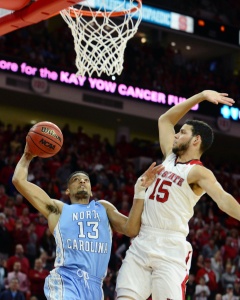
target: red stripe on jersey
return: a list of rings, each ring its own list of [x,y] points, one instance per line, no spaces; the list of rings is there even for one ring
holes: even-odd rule
[[[182,293],[182,300],[185,300],[186,288],[186,284],[189,278],[189,277],[187,274],[181,285]],[[190,256],[192,252],[193,251],[189,251],[187,256],[185,260],[186,264],[187,264],[190,258]]]
[[[198,165],[203,165],[203,163],[199,160],[195,159],[197,160],[192,160],[186,163],[186,164],[195,165],[195,164]]]
[[[186,162],[178,162],[177,159],[179,158],[176,158],[175,161],[175,165],[178,164],[186,164],[195,165],[199,165],[203,166],[203,164],[200,160],[196,159],[191,160]]]
[[[181,282],[182,296],[182,300],[185,300],[186,290],[186,284],[188,280],[189,276],[187,274],[186,276],[182,283]]]
[[[185,260],[186,264],[187,264],[190,257],[190,255],[192,252],[193,251],[189,251],[187,256]]]

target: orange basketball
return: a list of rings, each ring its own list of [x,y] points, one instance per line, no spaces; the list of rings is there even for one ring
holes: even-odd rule
[[[51,157],[52,156],[59,152],[63,144],[63,135],[60,128],[58,126],[51,122],[45,121],[37,123],[29,130],[29,131],[26,138],[26,141],[28,145],[29,151],[33,154],[43,158]]]

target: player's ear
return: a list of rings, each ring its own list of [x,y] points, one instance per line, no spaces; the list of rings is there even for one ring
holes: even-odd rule
[[[201,142],[201,136],[199,135],[195,135],[197,136],[194,136],[193,142],[196,143]]]
[[[66,195],[69,195],[70,194],[70,190],[67,188],[65,192]]]

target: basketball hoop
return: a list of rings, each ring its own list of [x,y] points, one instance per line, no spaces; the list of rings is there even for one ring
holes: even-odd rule
[[[107,0],[88,0],[80,3],[78,8],[72,7],[60,11],[61,16],[68,25],[71,30],[74,40],[76,55],[76,66],[78,70],[76,76],[83,76],[87,73],[90,77],[95,71],[99,77],[103,73],[110,75],[116,74],[120,75],[123,69],[124,53],[128,40],[132,38],[137,31],[142,18],[142,0],[123,0],[119,1]]]

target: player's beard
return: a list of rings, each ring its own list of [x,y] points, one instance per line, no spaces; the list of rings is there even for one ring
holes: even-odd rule
[[[184,144],[181,144],[177,146],[173,146],[172,151],[172,152],[178,156],[180,156],[184,154],[188,149],[192,138],[190,138],[189,141]]]
[[[78,200],[88,200],[89,199],[89,195],[87,191],[83,190],[80,191],[79,191],[75,194],[75,198]]]

